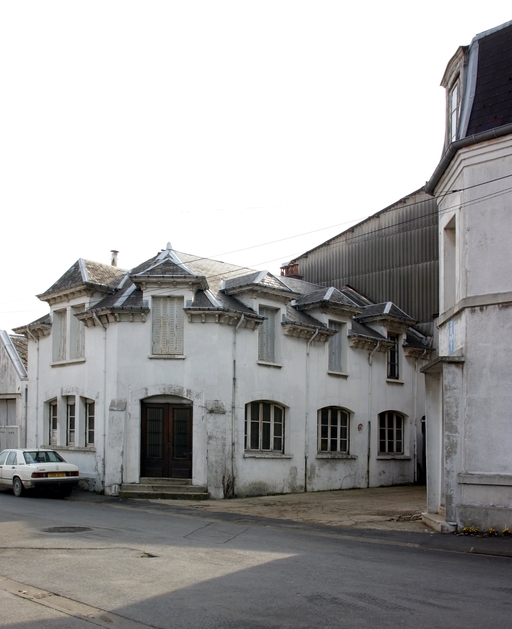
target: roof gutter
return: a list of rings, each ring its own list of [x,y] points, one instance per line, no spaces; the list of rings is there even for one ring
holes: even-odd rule
[[[498,138],[512,133],[512,122],[505,125],[466,137],[451,143],[441,159],[432,176],[425,186],[425,192],[435,197],[434,191],[441,178],[459,149],[485,141]]]

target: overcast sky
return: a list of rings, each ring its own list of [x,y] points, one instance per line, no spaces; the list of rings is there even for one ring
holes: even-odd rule
[[[130,268],[154,255],[170,241],[176,250],[279,273],[280,265],[424,185],[440,159],[444,133],[444,91],[439,85],[447,63],[460,45],[468,45],[476,34],[512,19],[510,2],[488,0],[485,5],[450,1],[432,2],[256,1],[121,1],[35,1],[0,3],[0,205],[2,212],[0,330],[26,324],[48,312],[48,306],[36,299],[80,257],[110,264],[110,249],[118,249],[120,267]]]

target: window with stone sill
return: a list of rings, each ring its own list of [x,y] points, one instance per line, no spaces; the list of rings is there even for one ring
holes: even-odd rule
[[[255,401],[246,405],[245,410],[245,450],[248,452],[263,452],[284,453],[285,409],[281,405],[266,401]]]
[[[349,454],[349,439],[350,417],[349,412],[342,408],[334,407],[326,407],[318,410],[318,453],[324,452]]]
[[[387,411],[379,414],[379,455],[404,455],[404,416],[394,411]]]

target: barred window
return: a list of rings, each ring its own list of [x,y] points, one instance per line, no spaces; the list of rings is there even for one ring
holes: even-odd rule
[[[281,406],[270,402],[260,401],[255,401],[246,405],[245,426],[245,449],[255,451],[284,452],[285,409]]]
[[[345,409],[334,407],[328,407],[318,410],[318,452],[330,452],[349,453],[349,414]]]

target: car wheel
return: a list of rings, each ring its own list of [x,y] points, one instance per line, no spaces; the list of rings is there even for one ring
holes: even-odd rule
[[[24,492],[24,487],[22,482],[20,478],[16,476],[13,480],[13,492],[16,497],[21,497]]]

